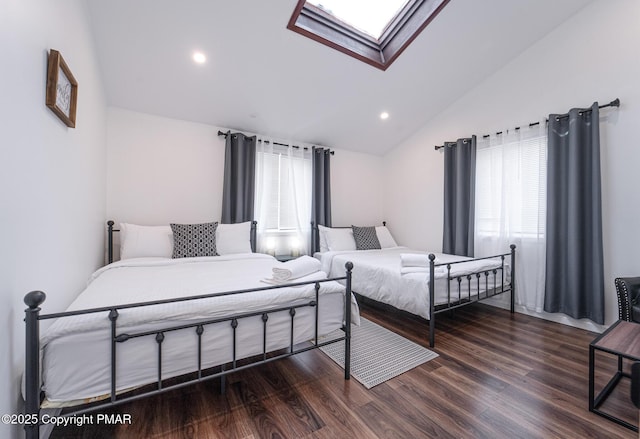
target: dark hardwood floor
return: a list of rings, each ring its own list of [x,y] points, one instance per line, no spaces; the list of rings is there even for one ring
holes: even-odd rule
[[[436,351],[440,354],[438,358],[369,390],[354,380],[344,382],[342,370],[320,351],[314,351],[228,376],[227,391],[221,396],[219,382],[204,383],[125,405],[107,413],[131,413],[132,425],[55,428],[50,438],[382,438],[637,438],[638,434],[588,411],[588,344],[597,334],[482,305],[474,305],[457,311],[454,316],[442,315],[437,322]],[[392,314],[367,306],[362,309],[363,316],[425,346],[428,324],[420,319]],[[605,407],[635,424],[638,414],[629,401],[629,380],[624,380]],[[597,354],[596,383],[601,387],[615,370],[616,361],[604,354]]]

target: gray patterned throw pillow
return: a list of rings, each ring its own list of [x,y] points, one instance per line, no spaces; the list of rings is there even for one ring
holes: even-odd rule
[[[360,250],[381,249],[381,246],[377,236],[375,227],[360,227],[352,225],[352,229],[354,238],[356,243],[356,249]]]
[[[217,222],[194,224],[170,224],[173,233],[174,243],[172,258],[198,257],[205,256],[217,256],[216,243],[216,236]]]

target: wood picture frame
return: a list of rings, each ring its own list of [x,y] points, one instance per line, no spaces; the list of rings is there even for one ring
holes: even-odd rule
[[[46,106],[50,108],[68,127],[75,128],[77,103],[78,84],[61,54],[57,50],[51,49],[48,58],[46,94]]]

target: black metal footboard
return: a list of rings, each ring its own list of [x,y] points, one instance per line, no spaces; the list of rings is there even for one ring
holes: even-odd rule
[[[107,313],[110,322],[111,356],[111,388],[108,400],[101,403],[81,406],[76,410],[66,412],[61,416],[73,416],[132,401],[192,384],[217,378],[223,378],[228,374],[267,363],[344,340],[345,344],[345,365],[344,372],[345,380],[350,380],[351,326],[351,284],[353,264],[349,261],[345,266],[346,276],[314,281],[294,283],[180,298],[50,314],[40,314],[40,307],[47,297],[42,291],[32,291],[25,296],[24,300],[28,307],[25,311],[26,335],[25,380],[25,419],[30,420],[25,426],[26,439],[39,439],[40,409],[43,396],[40,389],[40,321],[94,313]],[[297,286],[315,285],[315,296],[303,304],[247,313],[239,313],[226,317],[164,327],[148,331],[122,333],[118,331],[119,310],[239,294]],[[155,389],[132,395],[117,393],[116,359],[118,354],[118,345],[139,337],[154,337],[157,344],[157,377]],[[193,371],[195,378],[166,386],[162,369],[162,347],[166,333],[191,328],[197,340],[197,370]],[[344,336],[336,339],[320,342],[318,333],[319,319],[320,283],[345,280],[346,284],[344,307]],[[220,372],[203,375],[202,352],[202,336],[208,325],[227,322],[233,329],[232,362],[220,366]],[[262,353],[248,363],[238,364],[236,337],[237,326],[240,320],[260,315],[263,323],[262,340]],[[267,324],[270,314],[288,311],[290,318],[290,341],[289,346],[267,354]],[[304,307],[315,307],[315,337],[309,346],[294,342],[294,321],[297,310]]]
[[[510,293],[510,312],[514,313],[515,297],[515,253],[516,245],[510,245],[511,252],[487,257],[439,264],[435,263],[436,256],[429,253],[429,312],[429,343],[432,348],[435,343],[435,316],[439,313],[451,310],[505,293]],[[500,266],[493,268],[466,273],[462,275],[452,275],[451,270],[453,265],[469,263],[473,261],[500,258]],[[447,267],[447,299],[436,304],[435,275],[436,267]],[[505,260],[506,256],[510,256],[510,281],[505,286]],[[457,288],[452,288],[452,284],[457,284]],[[465,286],[466,293],[461,292]]]

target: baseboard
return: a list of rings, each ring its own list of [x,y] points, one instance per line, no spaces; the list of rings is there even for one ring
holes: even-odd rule
[[[599,325],[587,319],[575,319],[560,313],[552,313],[532,311],[521,305],[515,305],[515,311],[519,313],[562,324],[597,333],[601,333],[608,328],[608,325]],[[481,302],[483,303],[505,309],[511,308],[508,302],[499,298],[490,298]]]

